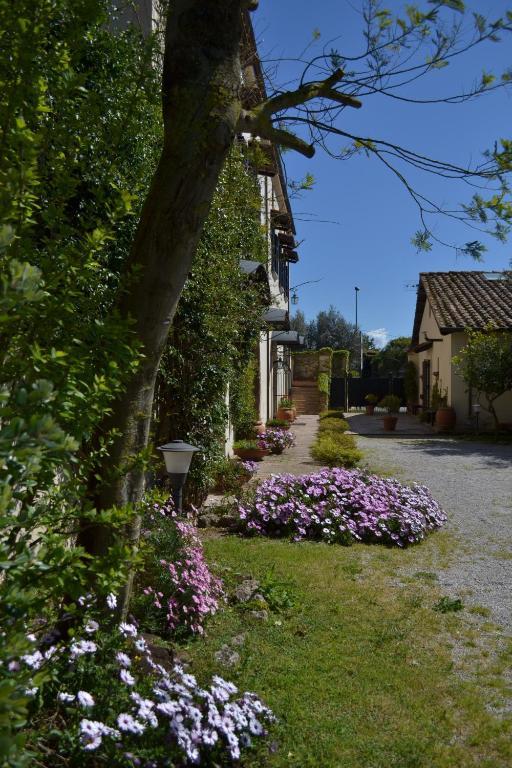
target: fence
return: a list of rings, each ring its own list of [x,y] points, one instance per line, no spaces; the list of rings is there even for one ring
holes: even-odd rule
[[[405,399],[404,378],[379,377],[359,378],[346,377],[348,378],[334,378],[331,380],[330,401],[330,407],[347,409],[352,407],[356,407],[360,408],[366,406],[365,396],[369,394],[375,394],[380,401],[385,395],[392,394],[397,396],[401,399],[401,404],[405,405]]]

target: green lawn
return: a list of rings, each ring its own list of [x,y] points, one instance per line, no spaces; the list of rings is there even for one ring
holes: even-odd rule
[[[280,719],[272,734],[271,746],[254,755],[244,764],[254,766],[292,766],[296,768],[438,768],[453,767],[505,768],[512,765],[512,720],[490,714],[485,705],[499,706],[507,690],[500,673],[512,654],[509,648],[497,654],[490,647],[482,653],[478,612],[443,613],[432,608],[443,596],[434,573],[455,544],[446,533],[432,535],[423,545],[403,551],[360,545],[347,548],[317,544],[230,537],[206,538],[205,545],[209,560],[220,567],[228,584],[247,574],[261,579],[272,570],[274,579],[286,581],[295,605],[282,612],[272,612],[268,622],[257,621],[235,606],[227,607],[210,624],[207,638],[191,643],[185,650],[198,677],[215,672],[235,681],[242,689],[258,691]],[[214,652],[239,633],[246,633],[245,643],[238,649],[242,662],[228,671],[214,661]],[[451,645],[464,649],[463,677],[453,669]],[[487,625],[488,636],[495,637],[495,627]]]

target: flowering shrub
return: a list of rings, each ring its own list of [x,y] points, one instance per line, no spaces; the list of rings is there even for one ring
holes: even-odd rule
[[[252,738],[266,735],[266,725],[274,720],[272,713],[254,693],[239,694],[234,684],[214,676],[210,687],[202,688],[193,675],[187,674],[178,663],[167,669],[154,661],[145,639],[133,623],[106,623],[102,629],[97,621],[89,619],[70,643],[52,646],[43,653],[37,649],[15,662],[34,670],[50,667],[52,682],[47,683],[40,692],[35,687],[30,691],[34,699],[32,725],[38,724],[33,746],[35,753],[41,748],[45,756],[56,753],[66,765],[94,766],[108,764],[112,766],[144,765],[155,766],[221,764],[238,760],[244,748],[250,747]],[[109,599],[110,609],[116,608],[113,594]]]
[[[264,535],[290,535],[294,540],[313,539],[333,543],[351,544],[354,540],[383,543],[402,547],[422,540],[427,532],[440,527],[447,518],[426,487],[418,485],[405,486],[394,479],[383,478],[356,470],[335,468],[304,476],[280,475],[272,476],[259,485],[251,501],[239,503],[238,511],[246,532]]]
[[[265,432],[259,435],[258,442],[259,446],[270,451],[271,453],[278,454],[282,453],[285,449],[294,445],[295,441],[295,437],[293,433],[287,430],[276,428],[267,428]]]
[[[258,463],[253,461],[246,460],[241,462],[241,466],[248,476],[251,476],[255,474],[258,468]]]
[[[170,500],[164,504],[156,503],[151,507],[144,522],[148,526],[144,533],[146,560],[142,573],[137,577],[138,594],[133,602],[133,610],[143,628],[161,635],[203,634],[206,617],[216,612],[220,600],[223,596],[222,582],[211,572],[205,559],[202,545],[191,522],[178,519]]]

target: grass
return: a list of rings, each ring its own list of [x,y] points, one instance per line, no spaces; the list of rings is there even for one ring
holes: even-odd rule
[[[253,754],[243,765],[300,768],[500,768],[512,765],[511,721],[486,710],[486,703],[498,710],[500,697],[506,693],[498,679],[504,665],[495,658],[489,670],[480,653],[477,680],[463,679],[454,672],[450,647],[475,629],[464,626],[464,611],[441,613],[432,608],[443,597],[435,578],[433,563],[438,561],[437,534],[420,546],[403,551],[357,545],[348,549],[320,544],[225,537],[205,540],[208,558],[220,568],[228,584],[237,582],[241,575],[254,575],[282,595],[268,621],[257,621],[239,607],[230,605],[213,619],[206,638],[188,645],[186,652],[192,663],[192,671],[200,676],[218,673],[263,696],[280,719],[271,736],[272,747]],[[246,642],[236,650],[241,654],[240,664],[231,670],[220,667],[214,660],[214,652],[243,632]],[[445,557],[450,545],[444,540],[441,557]]]

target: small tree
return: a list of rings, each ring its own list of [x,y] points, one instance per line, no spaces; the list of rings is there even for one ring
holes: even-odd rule
[[[482,395],[486,401],[484,408],[490,412],[498,429],[498,419],[494,405],[495,401],[503,394],[512,388],[512,334],[507,332],[498,332],[490,326],[483,331],[468,331],[468,343],[452,361],[468,386],[476,392],[479,400]]]
[[[379,375],[384,376],[399,376],[404,373],[407,362],[407,354],[411,344],[411,337],[399,337],[389,341],[383,349],[379,350],[374,359]]]

